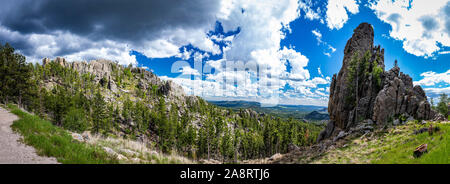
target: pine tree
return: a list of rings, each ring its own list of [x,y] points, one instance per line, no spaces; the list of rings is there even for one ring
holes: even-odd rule
[[[107,117],[106,103],[103,98],[103,97],[100,92],[101,91],[97,91],[94,96],[92,103],[92,114],[93,130],[95,133],[99,133],[101,130],[105,130],[106,119]]]
[[[448,107],[449,99],[447,94],[443,93],[442,93],[439,98],[440,102],[438,103],[437,107],[439,111],[442,115],[447,116],[449,111]]]

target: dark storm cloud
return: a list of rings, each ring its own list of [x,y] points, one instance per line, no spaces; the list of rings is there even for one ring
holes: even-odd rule
[[[424,16],[420,18],[419,21],[421,21],[422,25],[427,31],[431,31],[436,29],[437,27],[438,29],[438,22],[431,16]]]
[[[0,31],[0,44],[3,44],[8,43],[12,46],[17,49],[20,49],[22,53],[27,55],[32,53],[33,47],[24,37],[20,36],[14,36],[4,32]]]
[[[445,20],[446,33],[447,33],[449,37],[450,35],[450,1],[449,1],[444,8]]]
[[[141,40],[151,40],[161,36],[163,30],[176,28],[193,29],[213,23],[215,20],[215,14],[220,6],[218,1],[206,0],[99,0],[41,0],[37,1],[33,0],[7,0],[8,6],[0,9],[0,21],[2,25],[13,31],[17,31],[22,34],[37,33],[51,33],[55,31],[67,31],[74,34],[94,40],[100,40],[105,39],[135,43]]]

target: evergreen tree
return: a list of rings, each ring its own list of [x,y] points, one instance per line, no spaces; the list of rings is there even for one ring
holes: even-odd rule
[[[444,115],[445,116],[447,116],[449,111],[448,108],[449,99],[447,94],[443,93],[440,96],[440,102],[439,102],[437,107],[440,113]]]
[[[107,131],[106,126],[105,128],[107,117],[107,111],[106,107],[107,107],[103,97],[100,92],[101,91],[97,91],[94,96],[94,97],[92,101],[92,116],[93,130],[95,133],[99,133],[102,130]]]

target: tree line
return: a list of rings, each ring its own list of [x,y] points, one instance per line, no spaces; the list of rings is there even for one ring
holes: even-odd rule
[[[166,153],[175,152],[194,159],[208,158],[221,160],[225,162],[233,162],[239,160],[266,157],[274,154],[287,152],[289,145],[306,146],[314,143],[322,127],[290,118],[290,119],[279,118],[267,115],[250,116],[245,110],[235,111],[218,107],[207,102],[200,98],[186,99],[187,108],[182,106],[170,100],[158,90],[159,86],[151,85],[146,89],[139,87],[138,82],[144,75],[133,72],[132,66],[124,66],[114,65],[111,79],[102,78],[99,83],[94,81],[95,76],[89,73],[81,74],[71,68],[62,66],[54,61],[44,65],[27,63],[25,57],[17,52],[8,44],[0,45],[0,99],[3,104],[15,103],[29,111],[45,119],[50,120],[53,124],[74,132],[90,131],[94,133],[106,136],[121,136],[131,139],[144,139],[153,143],[156,148]],[[119,96],[108,95],[108,80],[113,80],[122,89],[129,89],[131,93],[124,93]]]

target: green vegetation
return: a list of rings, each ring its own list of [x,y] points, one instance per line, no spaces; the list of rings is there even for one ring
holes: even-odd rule
[[[364,163],[387,164],[450,164],[450,124],[447,122],[430,122],[425,125],[421,125],[416,121],[411,121],[405,125],[392,127],[386,130],[379,130],[371,135],[355,138],[349,142],[346,146],[333,150],[325,154],[325,155],[314,161],[314,163]],[[418,158],[414,158],[413,152],[417,146],[426,143],[428,146],[428,152]],[[440,131],[436,132],[431,135],[427,132],[416,134],[412,133],[416,130],[429,127],[431,125],[434,127],[439,127]]]
[[[85,116],[85,112],[81,109],[74,108],[70,108],[64,118],[62,125],[62,127],[71,131],[78,132],[84,132],[87,128],[87,120]]]
[[[430,123],[434,126],[438,126],[441,130],[429,136],[428,132],[415,135],[411,134],[413,130],[430,126],[416,126],[411,122],[410,124],[402,129],[398,129],[396,133],[389,134],[383,139],[385,140],[383,144],[380,143],[372,145],[375,149],[371,156],[374,158],[371,163],[394,164],[450,164],[450,124]],[[428,144],[428,153],[426,153],[422,156],[418,158],[414,158],[412,153],[415,149],[415,148],[424,143]]]
[[[349,89],[350,95],[347,96],[346,99],[347,104],[356,105],[359,99],[359,94],[362,93],[362,84],[366,82],[370,75],[372,78],[372,85],[379,90],[382,86],[382,81],[381,76],[383,72],[382,67],[378,66],[379,57],[378,55],[374,57],[372,55],[369,51],[366,51],[364,55],[360,56],[358,52],[353,55],[350,61],[348,66],[349,68],[347,78],[347,82]]]
[[[7,44],[1,47],[0,56],[0,103],[15,103],[37,116],[24,116],[22,121],[39,121],[35,128],[40,124],[50,131],[45,131],[47,139],[42,143],[35,143],[33,139],[45,139],[43,138],[27,138],[31,144],[43,150],[47,155],[59,157],[64,163],[83,162],[91,162],[81,153],[80,160],[65,158],[74,156],[64,156],[63,151],[73,152],[63,145],[69,145],[70,140],[59,127],[76,132],[88,131],[105,136],[121,135],[125,138],[133,140],[144,137],[149,138],[156,143],[156,148],[168,154],[175,153],[180,153],[189,158],[198,159],[211,158],[231,162],[242,159],[250,159],[270,156],[274,154],[287,152],[288,145],[292,143],[298,146],[305,146],[313,144],[322,126],[306,123],[293,119],[283,119],[270,116],[253,116],[244,111],[235,112],[215,106],[198,97],[181,99],[172,99],[162,94],[161,86],[147,83],[148,89],[139,85],[145,76],[130,66],[126,67],[112,63],[111,79],[103,77],[97,83],[94,75],[90,73],[81,74],[70,67],[65,67],[56,62],[50,62],[42,66],[38,64],[26,64],[23,56],[14,52],[13,48]],[[119,90],[115,95],[108,88],[110,81],[115,81]],[[23,130],[25,136],[29,136],[26,128],[18,128]],[[55,144],[44,143],[51,141],[55,141]],[[48,121],[39,120],[38,116]],[[54,124],[58,127],[51,128]]]
[[[449,113],[448,105],[450,100],[449,99],[447,95],[447,94],[442,93],[444,94],[441,94],[440,97],[440,101],[437,105],[437,110],[446,117]]]
[[[259,102],[241,101],[211,101],[209,102],[218,106],[230,109],[238,113],[242,109],[251,109],[259,113],[263,113],[271,116],[278,117],[285,119],[294,118],[292,119],[303,120],[310,112],[317,111],[324,111],[325,107],[306,105],[284,105],[280,104],[275,106],[262,106]],[[316,123],[320,124],[322,121],[313,121],[310,123]]]
[[[40,117],[26,113],[21,110],[16,106],[12,105],[8,105],[8,107],[12,113],[16,114],[20,119],[14,122],[12,126],[13,130],[19,132],[23,135],[25,143],[34,147],[39,155],[54,157],[61,163],[68,164],[107,164],[118,163],[118,161],[108,155],[102,148],[75,141],[69,133],[61,128],[53,125],[49,122],[41,119]]]

